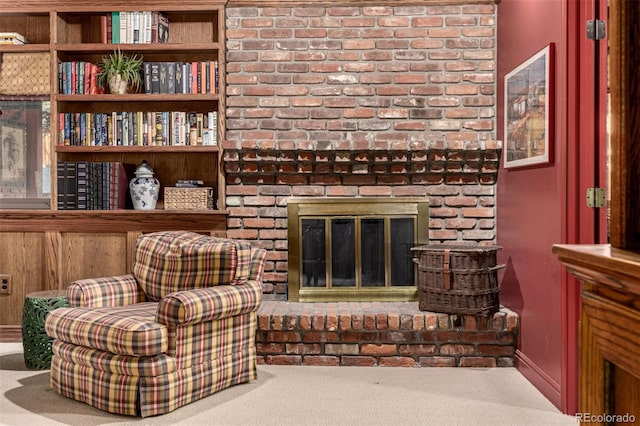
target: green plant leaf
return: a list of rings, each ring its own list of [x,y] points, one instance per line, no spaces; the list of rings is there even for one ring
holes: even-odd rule
[[[113,76],[119,74],[124,81],[131,86],[137,89],[142,85],[142,77],[141,72],[142,70],[143,58],[135,54],[131,56],[124,54],[119,48],[112,53],[103,57],[99,65],[98,82],[102,88],[105,84]]]

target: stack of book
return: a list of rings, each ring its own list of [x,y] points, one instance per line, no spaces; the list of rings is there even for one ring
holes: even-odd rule
[[[131,208],[131,203],[128,194],[128,186],[130,178],[134,175],[135,165],[116,162],[93,162],[81,161],[75,162],[67,161],[57,163],[57,206],[58,210],[109,210]]]
[[[7,45],[5,44],[17,45],[28,44],[29,42],[22,34],[15,32],[0,32],[0,44]]]

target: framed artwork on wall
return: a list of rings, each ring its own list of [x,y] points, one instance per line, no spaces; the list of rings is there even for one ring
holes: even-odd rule
[[[505,75],[504,106],[505,115],[504,124],[504,168],[514,168],[550,164],[553,160],[553,104],[554,100],[553,91],[553,78],[554,44],[549,44],[510,72]]]
[[[26,177],[26,133],[24,129],[15,125],[5,124],[0,124],[0,175],[3,182],[16,182],[25,181]]]

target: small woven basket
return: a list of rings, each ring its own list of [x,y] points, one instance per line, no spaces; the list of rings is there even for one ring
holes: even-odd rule
[[[459,314],[489,315],[499,310],[499,295],[497,271],[505,266],[496,264],[496,251],[502,248],[498,246],[482,246],[474,244],[435,244],[413,248],[420,255],[413,261],[419,265],[419,309],[425,311]]]
[[[195,210],[214,209],[214,203],[213,188],[209,187],[188,188],[172,187],[165,187],[164,192],[164,210]]]

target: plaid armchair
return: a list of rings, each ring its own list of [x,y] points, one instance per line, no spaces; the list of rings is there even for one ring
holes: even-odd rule
[[[166,413],[233,385],[247,382],[257,377],[255,340],[256,332],[256,311],[262,299],[262,277],[266,252],[244,242],[210,237],[190,232],[178,231],[152,233],[141,236],[136,243],[133,274],[75,281],[66,289],[70,307],[54,310],[46,318],[45,328],[48,335],[54,338],[50,380],[50,387],[60,394],[113,413],[146,417]]]

